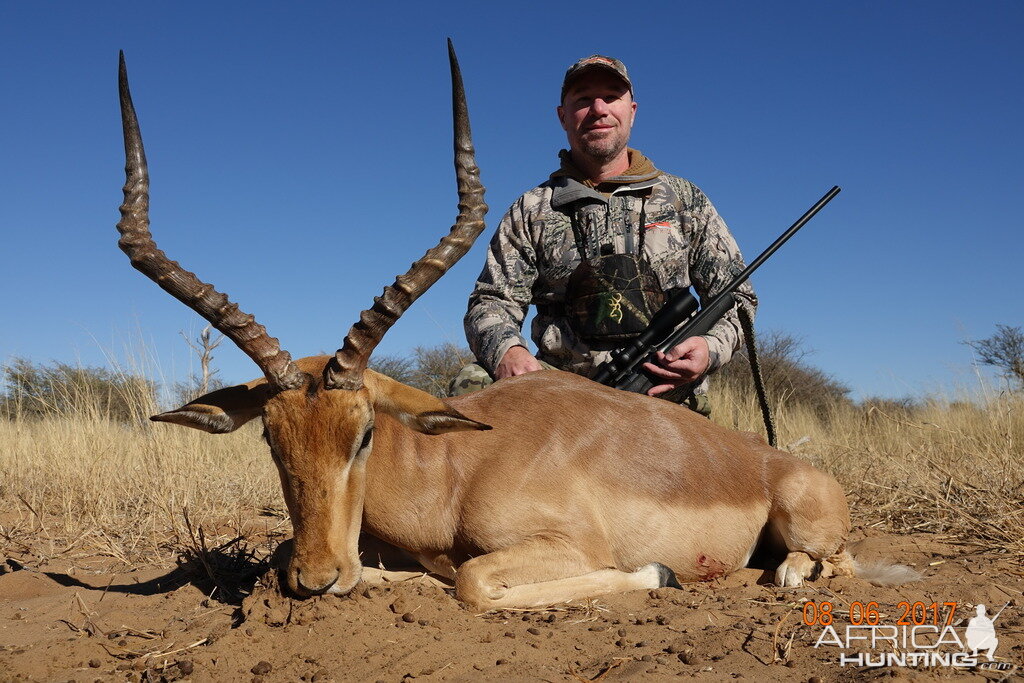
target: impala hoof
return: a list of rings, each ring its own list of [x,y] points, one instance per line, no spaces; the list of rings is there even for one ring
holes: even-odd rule
[[[653,563],[658,572],[659,578],[659,587],[669,587],[679,589],[683,588],[678,580],[676,575],[672,569],[660,563]]]

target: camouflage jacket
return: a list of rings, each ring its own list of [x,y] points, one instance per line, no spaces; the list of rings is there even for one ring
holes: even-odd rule
[[[565,175],[554,174],[551,179],[518,198],[504,216],[490,245],[482,272],[471,295],[465,321],[467,340],[479,363],[492,373],[507,350],[516,344],[529,348],[520,331],[530,303],[539,309],[532,323],[531,335],[538,348],[538,358],[560,368],[588,376],[609,353],[595,350],[576,337],[564,313],[566,283],[581,261],[569,217],[575,212],[592,259],[603,244],[612,244],[617,253],[636,253],[641,216],[645,216],[643,251],[665,291],[692,286],[702,301],[716,294],[745,267],[734,239],[708,198],[688,180],[662,173],[653,179],[617,185],[608,197]],[[735,307],[706,336],[711,354],[710,373],[728,361],[743,339]],[[737,299],[753,313],[758,300],[747,283],[737,291]],[[706,381],[694,388],[696,393],[704,393]]]

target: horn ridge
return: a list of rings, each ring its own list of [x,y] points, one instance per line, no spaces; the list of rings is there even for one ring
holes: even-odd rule
[[[122,50],[119,55],[119,91],[126,161],[125,170],[124,201],[120,207],[121,219],[116,225],[121,237],[118,244],[128,256],[132,265],[169,293],[207,320],[230,339],[259,366],[273,387],[280,389],[296,388],[304,383],[304,376],[292,362],[290,356],[253,316],[243,312],[223,294],[169,258],[156,245],[149,228],[149,173],[136,112],[131,99],[124,56]]]
[[[487,208],[483,198],[485,189],[480,180],[480,172],[476,163],[462,76],[452,42],[449,38],[448,47],[452,86],[454,160],[459,200],[459,213],[451,230],[404,274],[397,277],[394,284],[385,288],[381,296],[375,298],[373,306],[361,313],[360,318],[345,337],[343,345],[324,369],[324,386],[329,389],[359,389],[362,385],[362,378],[372,352],[382,338],[409,306],[461,258],[465,255],[484,228],[484,218]]]

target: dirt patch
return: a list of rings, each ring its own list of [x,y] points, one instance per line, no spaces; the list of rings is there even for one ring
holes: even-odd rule
[[[372,570],[350,596],[294,600],[281,596],[274,573],[253,558],[248,568],[234,566],[230,574],[205,573],[198,567],[114,572],[110,559],[86,556],[34,564],[31,554],[8,551],[0,559],[0,680],[79,680],[399,681],[409,678],[435,680],[528,679],[555,681],[602,680],[657,680],[692,675],[713,680],[830,680],[882,676],[930,678],[952,676],[999,681],[1024,663],[1024,573],[1018,563],[996,553],[978,553],[931,535],[893,536],[860,530],[859,557],[868,560],[886,557],[914,565],[927,575],[921,582],[897,588],[878,588],[861,579],[835,576],[796,590],[777,590],[766,572],[749,569],[707,582],[605,597],[550,609],[476,614],[455,601],[446,585],[414,572],[384,581]],[[830,639],[814,648],[825,627],[804,621],[822,621],[828,611],[839,634],[853,621],[876,618],[881,625],[894,626],[907,610],[900,602],[911,608],[907,619],[943,625],[954,602],[953,630],[964,638],[966,622],[983,602],[991,616],[1006,605],[994,625],[999,641],[993,668],[940,666],[840,666],[840,656],[913,649],[882,643],[872,650],[861,641],[844,652]]]

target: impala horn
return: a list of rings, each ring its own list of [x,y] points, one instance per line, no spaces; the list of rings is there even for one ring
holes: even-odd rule
[[[176,262],[169,259],[156,245],[149,230],[149,174],[137,118],[130,94],[123,51],[119,60],[119,88],[126,160],[126,182],[123,189],[125,199],[119,210],[122,216],[116,227],[121,235],[119,246],[129,257],[133,266],[155,282],[166,291],[203,317],[229,338],[259,366],[272,386],[279,390],[298,388],[305,383],[305,376],[292,362],[290,356],[254,317],[243,312],[223,294],[199,279]]]
[[[459,201],[459,214],[449,234],[410,267],[408,272],[397,277],[394,284],[385,288],[382,295],[375,298],[371,309],[364,310],[345,338],[343,346],[324,368],[324,386],[329,389],[357,390],[363,386],[363,375],[372,352],[383,336],[416,299],[428,289],[467,252],[484,228],[484,219],[487,209],[483,199],[484,191],[476,164],[462,77],[450,38],[448,44],[452,84],[454,155]]]

